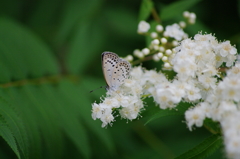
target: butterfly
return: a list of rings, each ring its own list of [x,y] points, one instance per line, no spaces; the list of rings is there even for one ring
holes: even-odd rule
[[[101,56],[102,56],[102,68],[104,77],[107,84],[106,88],[108,92],[109,91],[115,91],[125,82],[123,81],[129,77],[129,73],[131,69],[131,66],[129,62],[121,58],[116,54],[112,52],[103,52]]]

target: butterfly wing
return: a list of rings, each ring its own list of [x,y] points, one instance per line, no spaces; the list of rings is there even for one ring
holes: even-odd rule
[[[112,80],[113,68],[115,68],[119,61],[119,58],[117,54],[110,52],[103,52],[102,55],[102,68],[105,80],[107,84],[107,90],[113,86],[112,84]]]
[[[125,79],[127,79],[129,77],[129,73],[131,68],[131,66],[129,62],[123,59],[119,58],[119,62],[117,64],[114,68],[112,72],[112,78],[111,85],[110,89],[115,91],[117,90],[119,86],[123,84]]]

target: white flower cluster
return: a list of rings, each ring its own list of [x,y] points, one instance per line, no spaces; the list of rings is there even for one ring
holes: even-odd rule
[[[221,82],[217,82],[217,77],[220,77],[220,72],[219,74],[218,69],[224,62],[227,67],[232,66],[236,59],[237,51],[235,47],[231,46],[229,41],[218,43],[214,36],[209,34],[207,35],[196,34],[193,40],[189,39],[183,40],[180,46],[176,48],[177,52],[176,56],[172,60],[174,70],[178,73],[177,76],[179,82],[183,82],[187,86],[185,90],[187,93],[189,88],[193,89],[188,93],[196,97],[192,98],[183,98],[186,100],[192,101],[202,99],[203,102],[185,112],[187,124],[191,131],[193,126],[201,127],[205,118],[210,118],[215,121],[219,122],[222,128],[227,153],[230,158],[237,158],[240,154],[239,150],[240,148],[240,112],[239,108],[240,104],[240,64],[236,64],[233,68],[227,71],[227,75]]]
[[[143,93],[142,88],[143,88],[141,84],[134,78],[135,79],[126,79],[125,82],[116,92],[110,91],[107,92],[107,96],[104,98],[100,104],[94,103],[93,102],[92,109],[92,117],[94,120],[99,119],[102,121],[102,127],[109,125],[107,124],[112,125],[112,122],[116,121],[115,120],[114,113],[116,111],[118,111],[122,118],[130,120],[136,119],[143,108],[144,107],[143,102],[141,99]]]
[[[216,121],[220,123],[222,130],[227,154],[229,158],[239,158],[240,154],[240,114],[240,64],[238,63],[231,69],[227,71],[227,75],[216,87],[209,96],[207,96],[205,101],[201,103],[197,106],[189,110],[185,114],[186,118],[189,129],[191,130],[193,125],[195,125],[199,127],[203,125],[204,118],[210,118],[214,121]]]
[[[209,34],[206,35],[196,34],[193,40],[191,39],[182,40],[181,45],[175,48],[177,53],[171,61],[174,71],[177,72],[178,81],[180,81],[191,85],[193,88],[188,91],[192,92],[189,94],[196,94],[195,99],[200,99],[200,98],[204,99],[215,89],[216,85],[216,78],[218,75],[218,67],[222,65],[224,61],[227,67],[231,66],[236,59],[236,55],[237,51],[236,48],[230,45],[229,41],[226,41],[219,44],[215,37]],[[194,101],[191,98],[190,101]]]
[[[113,110],[119,110],[121,117],[131,120],[137,118],[138,114],[143,107],[143,104],[141,98],[144,95],[152,96],[155,102],[163,109],[176,107],[179,102],[183,100],[191,103],[199,102],[200,99],[204,100],[214,92],[217,86],[217,78],[219,75],[217,68],[225,62],[228,67],[236,60],[236,50],[228,41],[220,43],[218,43],[214,36],[209,34],[205,35],[198,34],[192,39],[187,39],[182,41],[180,46],[175,47],[176,53],[172,55],[171,62],[176,73],[177,71],[176,79],[169,81],[162,72],[157,72],[154,70],[144,70],[140,67],[134,67],[130,73],[131,79],[126,79],[124,85],[116,92],[108,92],[107,97],[99,104],[93,103],[93,113],[92,115],[93,119],[100,119],[103,123],[103,127],[114,121]],[[188,125],[190,129],[197,122],[189,122]],[[190,121],[191,119],[186,114],[187,121]],[[198,126],[203,125],[199,123]]]
[[[191,13],[187,11],[186,10],[183,14],[183,16],[187,19],[188,23],[193,24],[195,23],[196,19],[196,14],[195,13]]]
[[[166,25],[166,29],[164,33],[162,34],[166,37],[171,37],[179,41],[187,37],[187,35],[178,24],[175,23],[175,24],[167,26]]]
[[[182,30],[187,26],[186,22],[182,21],[179,22],[179,24],[175,23],[176,24],[166,26],[165,28],[161,25],[159,24],[155,26],[155,31],[153,31],[149,33],[150,28],[151,28],[150,24],[145,21],[140,21],[138,25],[138,33],[150,36],[152,40],[149,46],[140,50],[138,49],[134,50],[134,56],[140,59],[140,60],[143,59],[148,56],[152,59],[157,62],[161,60],[164,62],[163,67],[164,65],[164,69],[172,69],[172,65],[170,64],[169,59],[171,59],[171,56],[174,51],[172,49],[177,46],[182,39],[185,39],[189,36]],[[183,15],[187,20],[188,23],[192,24],[195,22],[196,16],[194,13],[191,13],[186,11]],[[133,60],[133,57],[126,57],[126,60],[131,61]]]
[[[168,82],[167,81],[166,77],[162,74],[152,70],[148,71],[149,70],[144,70],[140,65],[139,67],[135,67],[131,70],[130,74],[131,78],[130,79],[126,79],[123,85],[116,92],[110,91],[107,92],[107,96],[103,99],[101,103],[97,104],[98,103],[93,103],[92,106],[92,117],[94,120],[99,119],[102,121],[102,127],[104,127],[108,125],[109,124],[110,125],[115,121],[114,116],[115,111],[119,111],[120,117],[126,119],[131,120],[135,119],[139,116],[141,111],[144,107],[142,99],[144,95],[149,95],[149,89],[150,89],[155,85],[159,85],[162,83]]]
[[[140,34],[148,32],[148,31],[150,28],[150,24],[145,21],[140,21],[138,25],[138,33]]]
[[[185,112],[185,118],[188,127],[191,131],[194,125],[198,127],[203,126],[204,120],[208,118],[220,123],[224,139],[227,154],[231,158],[239,158],[240,154],[240,75],[240,63],[238,62],[232,67],[236,61],[237,57],[237,51],[235,47],[231,45],[229,41],[219,42],[212,34],[196,34],[193,39],[190,38],[186,39],[187,34],[181,29],[185,27],[185,23],[181,22],[179,24],[175,24],[168,26],[164,29],[162,25],[156,25],[156,32],[149,33],[152,39],[149,47],[134,51],[134,55],[141,60],[152,56],[153,61],[158,61],[161,59],[164,63],[164,68],[172,69],[177,73],[174,80],[168,80],[164,74],[155,70],[144,70],[141,66],[133,67],[130,73],[130,78],[125,80],[124,84],[115,92],[107,92],[107,95],[99,104],[95,103],[92,104],[92,115],[93,119],[100,119],[102,122],[102,128],[113,123],[118,115],[113,115],[118,112],[120,117],[129,120],[137,119],[144,108],[143,99],[146,97],[153,97],[154,101],[161,109],[174,108],[182,101],[192,103],[194,106]],[[138,28],[138,33],[147,33],[151,27],[146,21],[140,21]],[[184,17],[187,18],[189,23],[194,23],[196,18],[195,13],[184,12]],[[133,61],[133,56],[130,55],[125,58],[129,61]],[[226,77],[221,69],[229,69],[226,73]],[[173,40],[168,39],[170,36]]]

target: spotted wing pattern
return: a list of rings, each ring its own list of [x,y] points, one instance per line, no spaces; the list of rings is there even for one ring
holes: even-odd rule
[[[121,58],[119,58],[117,54],[110,52],[103,52],[102,55],[102,67],[105,80],[107,84],[107,90],[111,90],[116,91],[121,84],[123,83],[126,78],[128,78],[131,67],[130,63],[127,61]]]
[[[113,67],[115,67],[119,61],[119,58],[117,54],[110,52],[103,52],[102,55],[102,68],[105,80],[107,84],[107,90],[112,86],[111,82],[112,77]]]
[[[131,66],[129,62],[125,60],[120,58],[119,62],[117,63],[116,67],[114,67],[112,75],[112,80],[111,85],[112,83],[112,88],[110,89],[114,90],[117,90],[119,86],[123,84],[125,79],[127,79],[129,77],[129,73],[131,68]]]

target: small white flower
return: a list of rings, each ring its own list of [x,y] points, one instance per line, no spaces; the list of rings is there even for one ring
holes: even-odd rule
[[[236,63],[239,64],[240,62],[240,55],[238,53],[237,58],[237,59]]]
[[[103,107],[106,108],[118,108],[120,106],[118,101],[114,98],[110,97],[108,97],[104,99],[103,104],[104,104]]]
[[[151,82],[149,83],[157,85],[158,83],[162,83],[167,82],[167,81],[166,77],[162,74],[158,73],[157,72],[153,70],[148,70],[150,71],[146,71],[143,77],[143,80],[146,81]]]
[[[163,56],[163,53],[159,52],[158,54],[157,52],[157,56],[160,58],[164,57]]]
[[[185,92],[183,89],[179,89],[177,83],[171,83],[171,85],[169,85],[168,90],[171,92],[172,96],[171,95],[170,99],[172,102],[178,104],[181,100],[183,96],[184,98]]]
[[[236,59],[236,55],[233,55],[231,54],[227,56],[226,65],[228,67],[232,66]]]
[[[108,124],[111,125],[111,124],[114,120],[114,118],[112,114],[112,110],[110,109],[105,109],[103,114],[102,115],[100,119],[101,119],[102,123],[102,127],[104,127],[108,125]]]
[[[234,135],[236,136],[231,136],[231,139],[226,141],[225,142],[225,143],[227,154],[229,158],[238,159],[240,155],[240,150],[239,152],[240,146],[240,136]]]
[[[168,57],[167,56],[163,56],[162,59],[162,61],[166,62],[168,59]]]
[[[174,38],[179,41],[182,40],[185,35],[184,31],[181,29],[179,25],[175,23],[175,24],[167,26],[165,32],[164,31],[164,36],[170,37]]]
[[[166,49],[162,46],[160,46],[159,49],[160,52],[164,52],[165,50]]]
[[[221,92],[221,98],[225,100],[234,100],[238,102],[240,102],[240,79],[237,77],[225,77],[225,79],[221,82],[220,82],[218,86],[219,86],[218,89],[219,87],[219,92]]]
[[[190,14],[189,18],[192,19],[196,19],[196,14],[194,13],[190,13]]]
[[[130,87],[130,88],[134,86],[136,82],[134,80],[130,79],[126,79],[124,82],[124,84],[126,87]]]
[[[166,44],[167,43],[167,39],[165,38],[161,38],[161,42],[162,44]]]
[[[199,80],[205,88],[211,88],[209,87],[214,88],[215,88],[217,80],[217,79],[212,77],[205,74],[201,74],[203,75],[199,75],[198,78]]]
[[[205,119],[205,115],[204,112],[201,108],[202,107],[198,107],[198,106],[192,109],[190,109],[185,112],[185,116],[189,130],[191,131],[192,130],[192,126],[195,125],[198,127],[201,127],[203,124],[203,120]]]
[[[133,60],[133,56],[132,55],[128,55],[125,59],[130,62]]]
[[[150,28],[150,24],[145,21],[140,21],[138,25],[138,33],[144,33],[148,32],[148,31]]]
[[[185,18],[189,18],[190,14],[190,12],[186,11],[185,12],[184,10],[183,15]]]
[[[167,62],[165,62],[164,65],[165,68],[170,68],[172,66]]]
[[[234,55],[238,52],[237,51],[235,47],[231,46],[230,41],[224,41],[226,42],[222,42],[219,46],[218,48],[220,51],[220,55],[223,57],[225,57],[229,54]]]
[[[154,39],[151,43],[154,45],[158,45],[160,43],[158,39]]]
[[[97,118],[101,118],[103,109],[99,104],[93,103],[92,108],[92,117],[95,121]]]
[[[200,106],[202,110],[203,110],[206,117],[211,118],[212,117],[211,113],[212,114],[211,112],[213,108],[210,106],[208,102],[203,102],[199,104],[199,108]]]
[[[135,79],[141,79],[144,74],[143,70],[141,66],[137,67],[132,68],[131,73],[130,71],[130,76],[134,78]]]
[[[157,33],[158,32],[162,32],[163,30],[163,26],[161,25],[157,25],[156,28]]]
[[[237,65],[236,63],[234,67],[231,67],[233,68],[227,71],[227,75],[228,77],[231,76],[240,77],[240,65],[238,62]]]
[[[195,101],[200,99],[201,98],[200,89],[196,87],[192,86],[187,90],[187,99],[191,101]]]
[[[119,112],[122,118],[127,119],[129,119],[129,116],[131,116],[131,110],[128,108],[122,108]]]
[[[128,106],[128,105],[130,102],[131,98],[129,96],[117,95],[115,98],[117,99],[122,107],[124,107]]]
[[[202,72],[207,75],[212,76],[214,76],[218,74],[218,69],[217,71],[216,66],[210,64],[206,64],[205,67],[207,67],[203,69]]]
[[[174,65],[174,71],[176,71],[177,72],[179,77],[183,79],[186,78],[184,79],[188,79],[190,77],[195,77],[196,69],[197,71],[197,66],[195,62],[193,61],[186,60],[185,62],[183,61],[179,62],[179,63]]]
[[[133,52],[134,56],[137,56],[141,51],[139,49],[135,49]]]
[[[172,43],[173,46],[178,46],[179,42],[175,40],[173,40]]]
[[[191,24],[194,24],[196,20],[196,14],[194,13],[190,13],[188,22]]]
[[[144,58],[144,54],[141,52],[139,52],[137,56],[137,57],[141,59]]]
[[[184,21],[180,21],[179,24],[181,28],[185,28],[186,27],[186,23]]]
[[[224,118],[230,114],[231,116],[234,112],[238,111],[237,107],[236,106],[233,102],[225,101],[221,101],[218,108],[216,109],[219,109],[219,114]],[[220,119],[219,120],[220,122]]]
[[[151,45],[152,48],[157,51],[159,50],[159,45]]]
[[[144,55],[148,55],[150,52],[150,50],[148,48],[144,48],[143,50],[142,48],[142,52]]]
[[[167,89],[161,88],[162,89],[158,88],[157,89],[156,93],[157,93],[155,98],[154,98],[156,102],[157,103],[158,103],[161,109],[164,109],[174,107],[174,103],[171,100],[171,96],[172,96],[171,92]]]
[[[119,111],[122,118],[128,119],[131,120],[136,119],[138,117],[140,110],[142,107],[141,103],[139,106],[139,103],[137,103],[133,105],[125,108],[123,108]]]
[[[168,55],[171,55],[172,53],[173,52],[169,49],[168,49],[164,52]]]
[[[158,54],[154,54],[156,55],[153,55],[153,60],[157,62],[161,59],[159,58]]]
[[[188,23],[193,24],[195,24],[195,19],[193,18],[189,18]]]
[[[151,38],[155,39],[156,37],[157,39],[158,35],[156,32],[152,32],[151,34]]]

